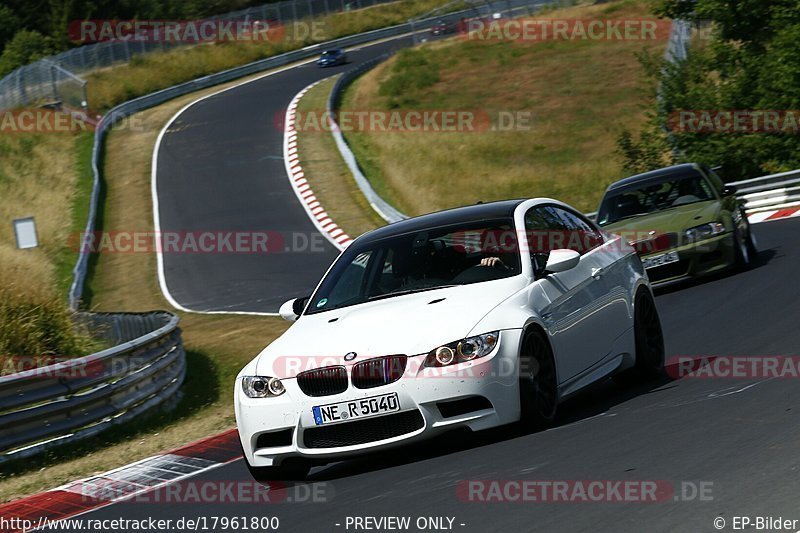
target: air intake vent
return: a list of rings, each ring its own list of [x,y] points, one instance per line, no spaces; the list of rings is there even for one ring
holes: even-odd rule
[[[363,420],[310,428],[303,431],[303,443],[308,448],[329,448],[351,446],[388,439],[416,431],[424,427],[424,420],[419,410],[412,410]]]
[[[403,375],[406,367],[407,357],[404,355],[394,355],[383,357],[370,359],[359,363],[353,366],[352,373],[352,383],[357,388],[364,389],[377,387],[395,382]]]
[[[324,396],[338,394],[344,392],[348,387],[348,382],[346,369],[342,366],[336,366],[334,367],[327,367],[304,372],[297,375],[297,382],[299,387],[306,395],[314,397]]]
[[[292,428],[287,428],[282,430],[265,433],[263,433],[257,437],[256,444],[256,449],[275,447],[289,446],[292,444],[293,430]]]

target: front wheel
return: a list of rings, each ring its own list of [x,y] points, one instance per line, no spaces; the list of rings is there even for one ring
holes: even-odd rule
[[[635,312],[636,363],[641,374],[656,377],[663,374],[664,368],[665,350],[663,333],[660,319],[653,296],[649,291],[642,289],[637,293]]]
[[[737,227],[734,232],[734,239],[736,262],[736,266],[742,270],[746,270],[751,267],[757,253],[757,249],[750,225],[747,223],[747,229],[743,232]]]
[[[558,401],[558,383],[555,363],[552,351],[543,332],[536,330],[527,331],[523,340],[520,361],[520,386],[521,420],[524,425],[533,428],[537,428],[548,425],[555,418]]]

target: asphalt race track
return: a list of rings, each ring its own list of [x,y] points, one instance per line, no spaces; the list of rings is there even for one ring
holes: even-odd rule
[[[281,125],[287,106],[296,93],[313,82],[352,68],[359,63],[411,43],[410,38],[401,38],[347,52],[350,64],[322,69],[311,63],[277,73],[202,100],[185,110],[173,121],[161,141],[157,162],[157,188],[161,233],[227,232],[245,235],[266,232],[270,242],[280,242],[278,249],[267,247],[272,253],[164,253],[164,274],[170,294],[183,307],[197,311],[225,311],[274,312],[288,299],[309,294],[338,253],[337,249],[319,233],[296,198],[286,173],[282,150],[284,133]]]
[[[422,516],[453,516],[456,531],[642,531],[685,532],[715,531],[712,521],[719,516],[727,520],[743,515],[800,518],[796,499],[800,491],[800,390],[796,379],[683,379],[625,389],[609,380],[563,405],[554,428],[526,435],[513,427],[472,435],[450,434],[424,445],[314,468],[307,482],[287,487],[286,498],[300,499],[314,488],[327,502],[299,502],[222,504],[122,502],[85,514],[83,518],[165,518],[231,516],[278,516],[282,531],[345,531],[347,516],[412,516],[412,522]],[[754,226],[762,252],[757,265],[749,271],[671,289],[657,296],[666,336],[668,355],[769,355],[800,356],[800,330],[795,310],[800,297],[796,276],[800,265],[800,219],[788,219]],[[675,494],[657,503],[486,503],[462,501],[456,493],[461,480],[654,480],[671,483]],[[243,461],[239,460],[192,479],[198,482],[251,481]],[[708,491],[702,500],[693,492],[703,486]]]
[[[715,531],[714,518],[724,517],[729,531],[734,515],[800,518],[800,388],[796,379],[684,379],[623,388],[609,380],[564,404],[553,429],[528,434],[514,427],[471,435],[447,435],[423,445],[314,468],[307,482],[288,486],[281,503],[218,504],[122,502],[85,514],[83,518],[170,518],[279,516],[281,531],[347,531],[347,517],[388,516],[451,517],[456,531],[645,531],[682,532]],[[390,41],[349,53],[351,65],[323,71],[311,64],[272,75],[201,101],[180,114],[162,141],[158,162],[158,190],[162,231],[270,231],[311,234],[317,233],[290,188],[281,157],[282,132],[273,122],[299,90],[316,80],[408,42]],[[754,226],[762,253],[752,270],[659,291],[657,299],[665,331],[668,356],[800,356],[800,331],[796,310],[800,297],[800,219],[787,219]],[[338,251],[322,237],[323,250],[269,254],[165,254],[165,272],[172,297],[189,309],[274,312],[285,299],[308,293]],[[480,503],[459,499],[460,483],[473,480],[625,480],[666,482],[674,489],[669,498],[655,503]],[[251,482],[242,459],[193,478],[196,482]],[[313,491],[326,501],[299,501]]]

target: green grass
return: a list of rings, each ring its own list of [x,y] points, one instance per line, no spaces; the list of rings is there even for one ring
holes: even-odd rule
[[[298,136],[298,152],[304,173],[318,200],[338,226],[353,238],[386,223],[370,206],[341,157],[332,135],[327,131],[299,131]],[[326,111],[328,97],[336,78],[331,78],[318,84],[306,93],[299,102],[297,112],[300,117],[312,114],[319,116]]]
[[[528,113],[532,120],[531,128],[470,132],[346,132],[346,137],[368,179],[382,196],[406,214],[418,214],[455,206],[514,197],[556,197],[587,211],[595,210],[606,184],[623,176],[622,164],[615,152],[615,138],[625,128],[636,132],[646,121],[645,107],[652,102],[654,87],[648,83],[637,55],[646,51],[661,53],[666,41],[557,41],[530,43],[503,41],[481,41],[456,38],[401,52],[361,78],[345,92],[342,108],[353,110],[468,110],[491,117],[496,127],[500,113]],[[608,4],[586,5],[548,11],[548,18],[651,18],[645,1],[625,0]]]
[[[0,217],[4,220],[33,216],[36,222],[39,246],[33,249],[17,250],[12,231],[0,232],[0,358],[54,356],[61,358],[83,356],[100,346],[86,332],[72,323],[72,314],[66,305],[66,291],[77,254],[69,236],[86,217],[85,213],[90,186],[82,174],[88,162],[87,147],[91,147],[91,132],[73,133],[4,134],[0,139]]]
[[[93,177],[91,167],[91,159],[94,136],[94,132],[82,132],[75,137],[74,152],[77,183],[71,202],[70,215],[70,239],[62,245],[55,259],[55,265],[56,287],[59,294],[67,294],[72,283],[73,277],[73,269],[79,256],[78,238],[85,229],[88,218],[93,182]]]
[[[285,36],[279,40],[255,42],[230,42],[206,44],[137,56],[128,64],[98,71],[88,75],[88,99],[91,108],[104,111],[121,102],[183,82],[317,43],[406,22],[411,17],[427,13],[434,8],[447,4],[446,0],[400,0],[391,3],[378,5],[367,8],[332,14],[306,21],[299,24],[315,23],[314,32],[308,31],[308,27],[287,23]],[[447,9],[453,11],[463,7],[457,4],[449,5]]]

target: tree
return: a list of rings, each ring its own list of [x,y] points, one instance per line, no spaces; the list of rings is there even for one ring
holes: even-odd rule
[[[5,5],[0,5],[0,51],[4,47],[7,42],[12,38],[14,34],[19,28],[20,22],[14,11],[9,7]]]
[[[53,53],[53,49],[51,40],[40,33],[35,31],[25,30],[20,30],[14,36],[6,45],[0,57],[0,74],[4,75],[17,68]]]

